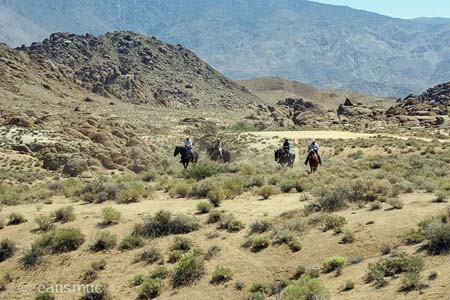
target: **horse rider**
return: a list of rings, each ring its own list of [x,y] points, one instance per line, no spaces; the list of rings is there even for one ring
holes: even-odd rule
[[[319,153],[319,147],[315,140],[312,140],[310,145],[308,147],[308,154],[304,164],[307,165],[311,154],[312,154],[313,151],[317,154],[319,161],[320,164],[322,164],[321,157]]]
[[[216,141],[216,145],[215,146],[217,152],[218,150],[219,158],[223,158],[222,142],[220,139]]]
[[[290,155],[290,151],[291,147],[289,141],[289,139],[285,138],[283,145],[283,149],[285,152],[288,157]]]
[[[194,161],[194,156],[192,148],[193,146],[193,142],[189,139],[191,138],[187,137],[184,142],[184,146],[187,151],[189,154],[191,158],[191,161]]]

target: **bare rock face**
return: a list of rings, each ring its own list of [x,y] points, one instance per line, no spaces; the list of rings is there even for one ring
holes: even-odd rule
[[[28,47],[23,46],[14,50],[4,49],[15,59],[25,52],[36,66],[45,79],[52,79],[82,88],[99,95],[137,104],[142,104],[146,103],[171,107],[182,105],[194,107],[204,104],[240,106],[253,101],[257,98],[240,85],[222,75],[200,59],[192,52],[179,45],[174,46],[152,38],[130,32],[113,32],[98,37],[88,34],[84,36],[66,33],[55,33],[41,43],[34,43]],[[84,102],[92,102],[93,98],[87,97]],[[28,75],[24,72],[21,76]]]

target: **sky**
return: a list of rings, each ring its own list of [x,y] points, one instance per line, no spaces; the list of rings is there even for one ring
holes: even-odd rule
[[[450,0],[313,0],[311,1],[331,4],[349,6],[357,9],[361,9],[394,17],[407,19],[419,17],[446,17],[450,18]]]

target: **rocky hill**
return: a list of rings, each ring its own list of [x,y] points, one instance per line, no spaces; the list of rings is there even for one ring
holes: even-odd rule
[[[358,91],[374,95],[403,97],[411,93],[418,93],[435,84],[449,80],[450,26],[447,22],[424,22],[420,20],[402,20],[344,7],[321,4],[303,0],[221,0],[215,1],[201,0],[173,1],[147,0],[126,1],[86,0],[35,1],[31,0],[0,0],[0,9],[8,18],[0,18],[0,38],[4,41],[16,45],[42,39],[51,32],[65,31],[83,34],[87,32],[95,34],[116,30],[129,30],[155,36],[175,44],[180,43],[191,49],[222,73],[235,79],[242,79],[266,76],[274,76],[292,79],[322,88]]]
[[[127,102],[160,104],[171,107],[181,104],[192,106],[197,106],[202,104],[215,105],[238,105],[255,98],[244,88],[223,76],[201,60],[192,52],[179,45],[175,46],[160,41],[153,37],[147,37],[129,32],[115,32],[99,36],[87,35],[81,36],[73,34],[59,33],[53,34],[42,42],[19,48],[19,52],[25,52],[33,62],[37,63],[47,78],[74,83],[85,89],[106,97],[114,97]]]

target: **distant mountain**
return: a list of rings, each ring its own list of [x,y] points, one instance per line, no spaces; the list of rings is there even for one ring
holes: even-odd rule
[[[450,25],[450,18],[431,17],[422,17],[418,18],[412,19],[413,21],[420,22],[425,24],[438,25]]]
[[[79,33],[100,33],[121,29],[152,35],[175,44],[180,43],[196,52],[199,56],[221,72],[235,79],[244,79],[266,76],[274,76],[296,80],[326,89],[345,89],[383,96],[401,96],[422,91],[428,87],[450,79],[450,25],[392,18],[351,8],[316,3],[304,0],[214,0],[60,0],[56,1],[16,0],[0,0],[0,10],[9,17],[0,19],[0,38],[11,45],[29,44],[33,40],[40,40],[51,32],[64,31]]]

